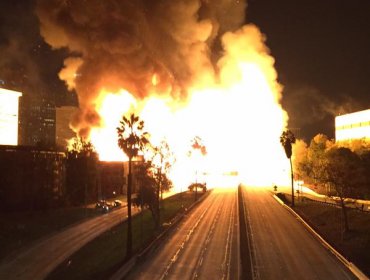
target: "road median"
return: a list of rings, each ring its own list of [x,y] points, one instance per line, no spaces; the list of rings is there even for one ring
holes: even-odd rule
[[[238,201],[239,219],[240,241],[240,250],[241,268],[242,266],[241,273],[241,279],[256,279],[255,274],[256,273],[254,269],[255,266],[254,261],[254,255],[251,237],[252,236],[250,227],[250,223],[247,208],[243,195],[243,190],[241,184],[238,187]]]
[[[127,224],[122,216],[121,223],[91,241],[67,259],[52,272],[48,275],[47,279],[108,279],[125,265],[129,268],[137,261],[137,255],[141,253],[143,248],[145,248],[151,244],[161,232],[161,230],[156,229],[150,211],[147,209],[133,216],[133,246],[135,257],[128,262],[125,262],[126,243],[127,233]],[[194,194],[188,192],[181,195],[176,195],[166,198],[163,202],[163,207],[161,212],[162,223],[172,224],[176,214],[191,206],[194,202]]]

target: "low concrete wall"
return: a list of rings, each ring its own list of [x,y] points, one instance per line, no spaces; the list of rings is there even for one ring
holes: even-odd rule
[[[361,280],[370,280],[356,265],[349,261],[342,255],[336,250],[321,236],[298,214],[291,208],[284,203],[281,199],[274,194],[273,197],[300,221],[321,243],[325,247],[334,254],[337,258],[339,260],[357,277]]]

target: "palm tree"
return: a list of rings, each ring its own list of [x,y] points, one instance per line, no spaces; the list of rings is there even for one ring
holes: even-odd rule
[[[148,133],[143,131],[144,125],[144,121],[140,120],[139,117],[132,113],[129,118],[123,116],[119,127],[117,127],[118,139],[118,145],[128,157],[129,161],[127,193],[127,207],[128,211],[127,226],[127,247],[126,256],[128,260],[132,255],[132,222],[131,207],[132,203],[131,199],[132,185],[132,159],[138,155],[139,151],[143,151],[144,147],[149,143],[148,138]]]
[[[296,139],[294,135],[290,130],[285,130],[287,131],[283,131],[281,136],[280,137],[280,142],[282,145],[285,151],[286,155],[290,162],[291,172],[291,179],[292,199],[292,207],[294,207],[294,189],[293,174],[293,170],[291,158],[292,154],[292,143],[293,145],[296,141]]]

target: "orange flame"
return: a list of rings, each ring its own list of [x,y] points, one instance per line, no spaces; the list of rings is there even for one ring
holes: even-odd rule
[[[122,115],[134,110],[145,122],[145,131],[150,132],[152,144],[157,145],[165,138],[177,159],[170,176],[178,190],[183,189],[190,183],[196,181],[207,181],[208,185],[233,184],[241,181],[256,185],[283,184],[290,177],[282,171],[289,171],[283,149],[280,145],[279,138],[287,123],[287,115],[279,103],[281,87],[276,81],[276,72],[273,66],[274,61],[263,44],[263,37],[255,26],[248,26],[236,33],[227,33],[223,40],[227,52],[218,65],[220,69],[218,82],[210,82],[206,85],[194,85],[189,91],[189,101],[185,104],[180,104],[169,96],[161,97],[159,93],[154,93],[144,100],[137,100],[128,92],[124,90],[112,94],[102,89],[96,108],[103,121],[102,127],[92,128],[91,139],[99,154],[101,160],[117,161],[126,159],[125,155],[118,149],[116,128]],[[198,135],[206,146],[207,154],[190,156],[191,140]],[[152,80],[153,85],[158,82],[158,78],[155,74]],[[224,174],[238,174],[238,177],[226,176]]]

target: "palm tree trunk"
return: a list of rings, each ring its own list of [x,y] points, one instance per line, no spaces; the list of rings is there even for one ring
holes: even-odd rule
[[[127,226],[127,240],[126,257],[127,259],[131,258],[132,254],[132,221],[131,206],[132,202],[131,202],[132,182],[132,159],[133,158],[129,157],[129,164],[128,169],[129,167],[128,176],[127,195],[127,207],[128,211]]]
[[[291,184],[292,200],[292,205],[290,206],[294,207],[294,185],[293,176],[294,178],[293,174],[293,170],[291,157],[288,159],[290,160],[291,174]]]
[[[155,226],[159,227],[160,223],[160,199],[161,183],[161,176],[162,176],[160,168],[158,170],[158,176],[159,180],[158,178],[157,199],[157,225]]]
[[[197,200],[197,186],[198,182],[197,177],[197,170],[194,172],[196,172],[195,175],[196,173],[195,177],[196,176],[195,181],[196,185],[195,183],[195,203]]]

